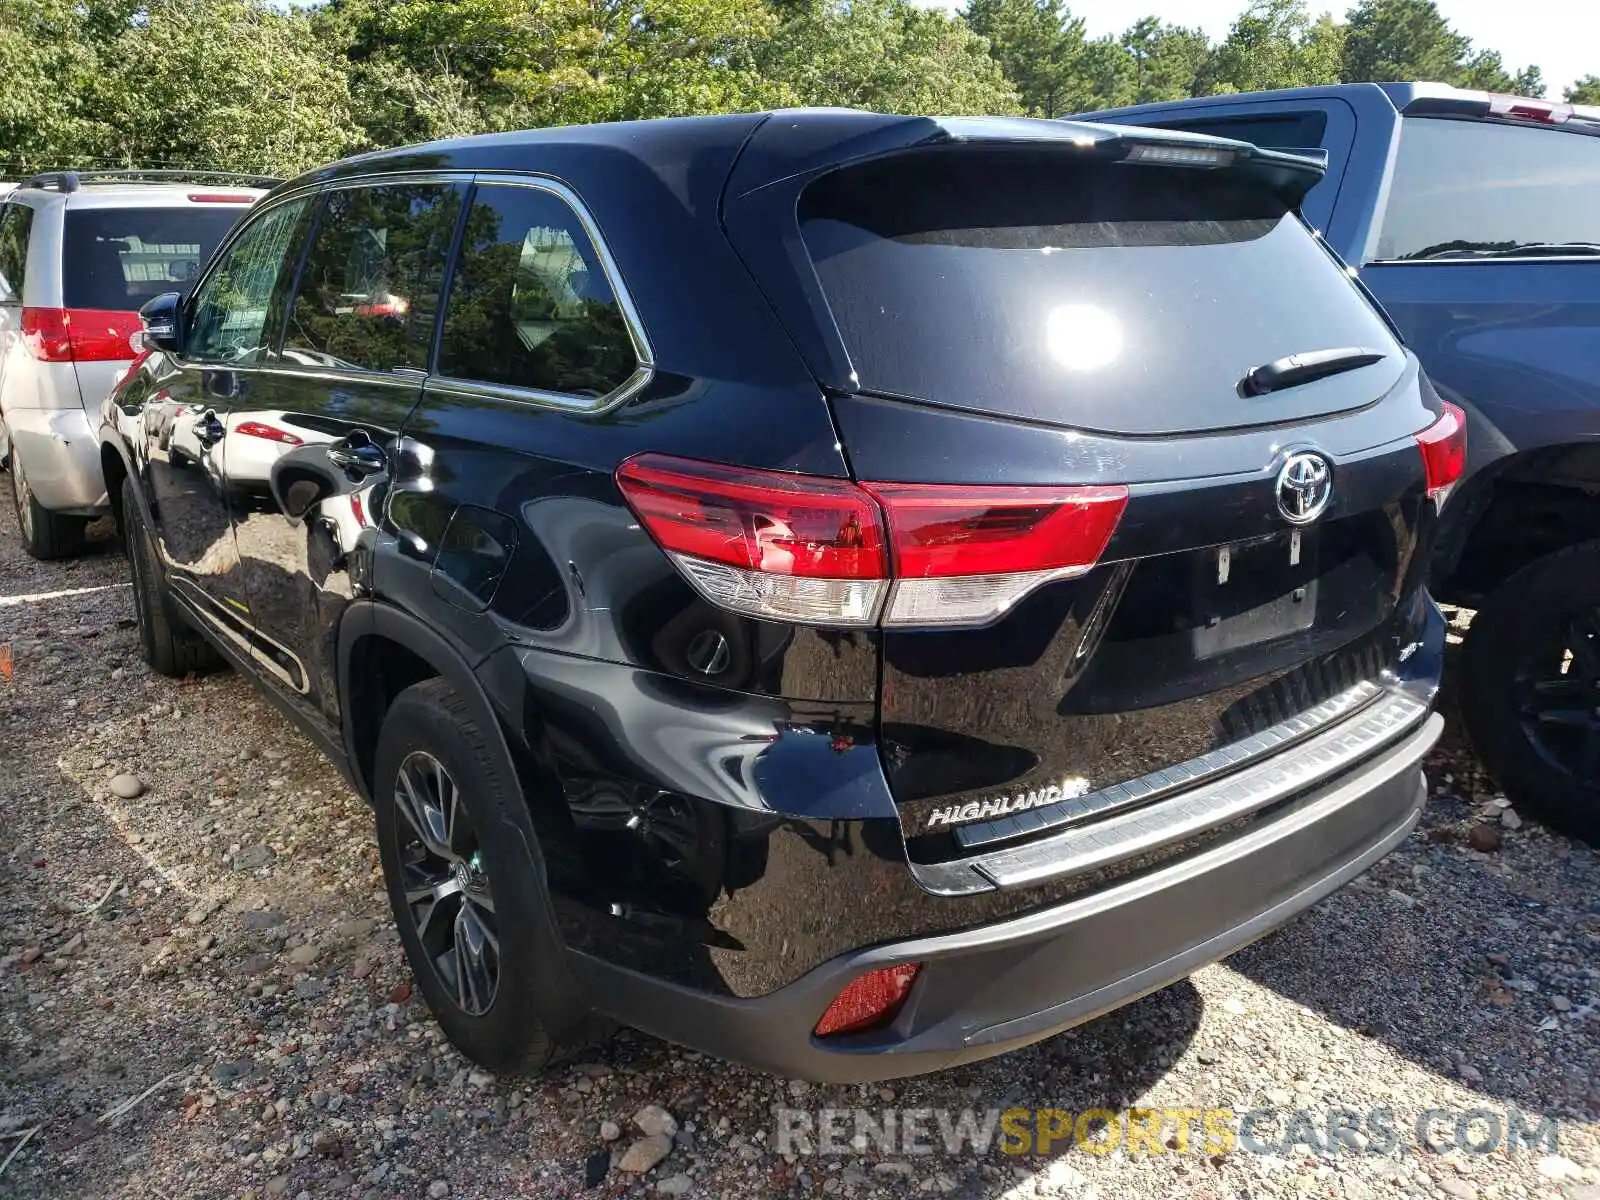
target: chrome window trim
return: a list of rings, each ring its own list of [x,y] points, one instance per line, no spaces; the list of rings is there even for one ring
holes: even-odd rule
[[[481,381],[446,375],[430,376],[429,391],[443,391],[476,398],[500,399],[586,415],[598,415],[620,406],[648,385],[655,373],[654,355],[645,328],[628,290],[620,268],[596,222],[577,194],[566,184],[549,176],[495,172],[477,172],[472,179],[478,187],[521,187],[544,192],[561,201],[577,219],[590,242],[624,318],[624,323],[636,356],[636,368],[622,384],[600,397]],[[448,324],[449,305],[446,293],[440,329],[441,344]],[[455,261],[457,273],[460,266],[461,249],[458,245]]]
[[[449,376],[436,375],[428,377],[427,386],[430,394],[449,394],[468,398],[507,401],[587,415],[600,414],[619,406],[642,390],[654,377],[653,367],[641,363],[621,386],[598,398],[504,384],[492,384]]]
[[[957,895],[1028,886],[1105,867],[1196,836],[1318,786],[1370,756],[1420,723],[1428,715],[1428,705],[1400,692],[1392,692],[1280,754],[1274,754],[1223,777],[1171,797],[1017,846],[944,863],[911,865],[920,886],[938,895]]]

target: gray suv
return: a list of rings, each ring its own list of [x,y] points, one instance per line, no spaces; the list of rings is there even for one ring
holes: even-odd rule
[[[0,461],[9,466],[11,491],[25,548],[38,559],[68,556],[81,549],[88,520],[109,508],[90,416],[138,352],[133,341],[142,328],[137,310],[151,296],[183,288],[271,180],[230,175],[61,171],[24,180],[0,200]]]

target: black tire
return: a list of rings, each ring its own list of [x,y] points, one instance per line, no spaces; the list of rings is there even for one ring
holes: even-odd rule
[[[150,531],[143,518],[131,477],[123,480],[121,495],[121,512],[124,546],[128,557],[142,656],[154,671],[167,677],[185,677],[221,667],[223,659],[201,634],[187,625],[169,594]]]
[[[563,946],[549,914],[542,860],[520,786],[509,763],[493,748],[463,697],[440,678],[408,687],[391,705],[381,728],[375,761],[374,794],[377,833],[388,893],[404,949],[421,993],[449,1039],[470,1059],[496,1072],[530,1075],[592,1043],[605,1029],[588,1011],[566,971]],[[448,856],[433,853],[404,809],[419,810],[403,796],[402,772],[426,782],[431,762],[441,768],[453,785],[456,805]],[[455,947],[463,938],[463,911],[485,946],[484,928],[495,938],[493,987],[486,1005],[473,1006],[487,989],[460,983],[474,974]],[[430,880],[457,885],[453,896],[407,900],[427,890]],[[449,803],[440,802],[440,829]]]
[[[25,471],[14,445],[9,456],[10,490],[23,546],[30,556],[43,561],[80,555],[85,549],[88,518],[55,513],[42,507],[27,484]]]
[[[1553,553],[1523,568],[1493,592],[1476,614],[1465,642],[1460,702],[1467,731],[1481,759],[1517,809],[1533,814],[1551,827],[1591,842],[1600,841],[1600,542],[1587,542]]]

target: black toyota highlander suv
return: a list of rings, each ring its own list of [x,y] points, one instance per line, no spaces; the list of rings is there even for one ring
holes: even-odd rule
[[[1444,628],[1422,579],[1429,536],[1464,454],[1461,414],[1439,400],[1381,314],[1296,214],[1320,164],[1232,141],[1154,130],[1003,119],[928,119],[831,110],[656,121],[470,138],[352,158],[281,185],[257,205],[187,293],[147,305],[147,352],[102,408],[103,462],[130,558],[144,651],[155,670],[178,675],[226,658],[269,692],[370,798],[393,909],[422,993],[451,1038],[473,1059],[501,1069],[535,1069],[605,1018],[801,1077],[853,1081],[928,1070],[1022,1046],[1166,984],[1258,937],[1352,878],[1405,838],[1418,819]]]

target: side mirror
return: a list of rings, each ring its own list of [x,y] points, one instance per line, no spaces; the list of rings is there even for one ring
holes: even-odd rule
[[[181,337],[182,295],[176,291],[159,295],[146,302],[138,312],[145,326],[142,335],[144,348],[157,349],[176,353],[181,351]]]

